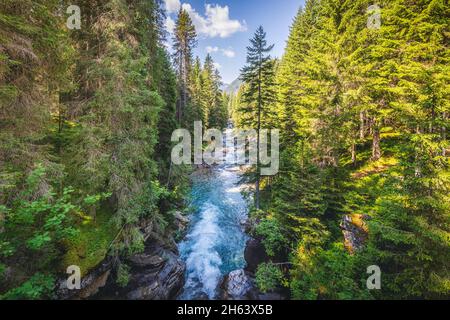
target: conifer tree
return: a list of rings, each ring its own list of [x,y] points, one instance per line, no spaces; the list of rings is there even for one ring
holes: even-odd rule
[[[70,44],[68,36],[60,26],[63,22],[61,17],[55,14],[59,7],[59,1],[24,1],[20,3],[8,0],[0,3],[0,177],[0,197],[6,199],[13,197],[17,190],[12,190],[7,186],[20,185],[19,180],[32,170],[35,163],[40,162],[51,163],[49,146],[43,142],[47,128],[51,123],[52,113],[56,114],[61,106],[59,102],[59,94],[69,88],[72,84],[69,78],[70,61],[73,57],[73,49]],[[53,169],[59,171],[56,166],[51,165]],[[61,174],[54,171],[55,175]]]
[[[197,121],[202,120],[205,125],[205,118],[203,110],[203,103],[202,105],[203,98],[203,94],[204,80],[203,73],[202,64],[199,57],[197,56],[193,65],[191,72],[191,82],[190,86],[191,98],[191,110],[193,121]]]
[[[227,126],[228,118],[228,103],[226,94],[219,88],[222,86],[222,82],[220,72],[215,67],[213,75],[213,80],[215,84],[214,89],[214,104],[210,112],[210,127],[215,128],[221,130]]]
[[[448,102],[443,83],[447,81],[448,49],[445,43],[444,1],[423,1],[415,3],[400,1],[381,1],[381,28],[368,28],[370,1],[310,0],[295,19],[286,50],[277,73],[278,99],[276,113],[283,131],[280,172],[263,191],[262,209],[268,212],[257,229],[269,251],[276,247],[278,256],[291,251],[290,287],[294,298],[393,298],[444,297],[448,286],[448,274],[445,267],[448,224],[443,222],[448,218],[448,160],[445,156],[448,148],[446,117]],[[365,249],[351,255],[342,249],[342,234],[336,231],[343,213],[351,214],[356,212],[371,217],[367,224],[368,236]],[[361,286],[363,273],[369,261],[380,266],[387,283],[380,291],[369,293]],[[261,270],[269,270],[263,264]]]
[[[181,123],[184,111],[187,107],[188,104],[190,79],[189,79],[192,63],[193,54],[192,52],[197,43],[196,37],[197,37],[196,31],[188,12],[182,8],[180,8],[174,32],[173,43],[175,67],[176,66],[180,94],[177,112],[179,122]]]
[[[215,69],[213,60],[210,54],[207,54],[204,62],[202,74],[203,81],[202,92],[202,101],[203,119],[205,127],[208,128],[210,127],[210,114],[216,103],[216,98],[217,86],[214,76]]]
[[[241,71],[241,78],[246,86],[246,90],[243,95],[243,102],[246,104],[239,110],[245,117],[241,124],[245,126],[249,126],[256,129],[257,135],[257,150],[255,207],[259,210],[260,204],[260,163],[259,165],[260,135],[261,125],[263,118],[268,115],[276,100],[276,96],[274,88],[275,75],[274,72],[274,62],[268,54],[273,49],[273,45],[267,45],[266,34],[261,25],[255,33],[253,38],[250,41],[250,46],[247,47],[247,64]]]

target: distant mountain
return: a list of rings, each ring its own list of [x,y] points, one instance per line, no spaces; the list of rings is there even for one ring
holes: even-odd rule
[[[229,94],[236,94],[239,89],[242,83],[242,82],[239,78],[235,80],[224,89],[223,91]]]
[[[231,84],[226,83],[222,83],[220,87],[221,92],[222,91],[226,91],[226,90],[229,86]]]

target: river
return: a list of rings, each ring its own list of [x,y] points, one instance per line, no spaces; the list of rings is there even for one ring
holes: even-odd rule
[[[244,268],[246,264],[244,257],[245,244],[248,238],[241,223],[247,218],[248,210],[248,203],[242,195],[239,183],[241,173],[235,165],[221,165],[210,169],[197,170],[192,176],[191,206],[194,208],[189,229],[186,237],[179,245],[180,256],[186,264],[186,280],[183,291],[179,298],[185,300],[206,299],[218,299],[219,287],[222,277],[234,270]]]

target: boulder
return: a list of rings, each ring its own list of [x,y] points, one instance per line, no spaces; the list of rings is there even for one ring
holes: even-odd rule
[[[128,285],[124,288],[119,290],[119,296],[134,300],[161,300],[174,299],[183,287],[184,283],[185,265],[174,252],[163,247],[155,245],[147,248],[143,254],[136,255],[128,259],[129,264],[131,268],[131,277]]]
[[[128,260],[131,264],[137,268],[148,268],[153,269],[161,267],[165,262],[163,258],[158,255],[150,254],[142,253],[144,254],[138,254],[128,258]]]
[[[233,271],[226,276],[225,277],[221,286],[222,290],[222,298],[226,300],[252,300],[256,299],[257,295],[257,290],[255,289],[254,280],[250,274],[242,269]]]
[[[247,263],[245,270],[252,273],[255,273],[259,264],[269,261],[269,258],[266,253],[263,245],[260,240],[251,238],[247,241],[244,253],[244,257]]]
[[[190,221],[188,217],[184,216],[181,212],[177,211],[174,214],[176,228],[181,231],[185,231]]]
[[[225,300],[285,300],[287,295],[280,291],[265,293],[260,292],[256,286],[255,281],[253,274],[241,269],[230,272],[227,276],[225,276],[220,286],[221,292],[221,298]]]

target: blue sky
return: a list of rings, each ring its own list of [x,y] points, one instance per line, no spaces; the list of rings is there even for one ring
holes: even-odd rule
[[[240,68],[245,64],[246,50],[249,40],[258,26],[262,25],[267,33],[267,37],[270,44],[275,44],[272,56],[281,57],[289,34],[289,29],[300,7],[304,5],[304,0],[213,0],[209,1],[201,0],[164,0],[168,14],[166,26],[169,31],[173,27],[180,5],[188,11],[197,28],[198,38],[198,46],[194,52],[203,60],[207,53],[210,52],[219,69],[225,83],[230,83],[238,77]]]

